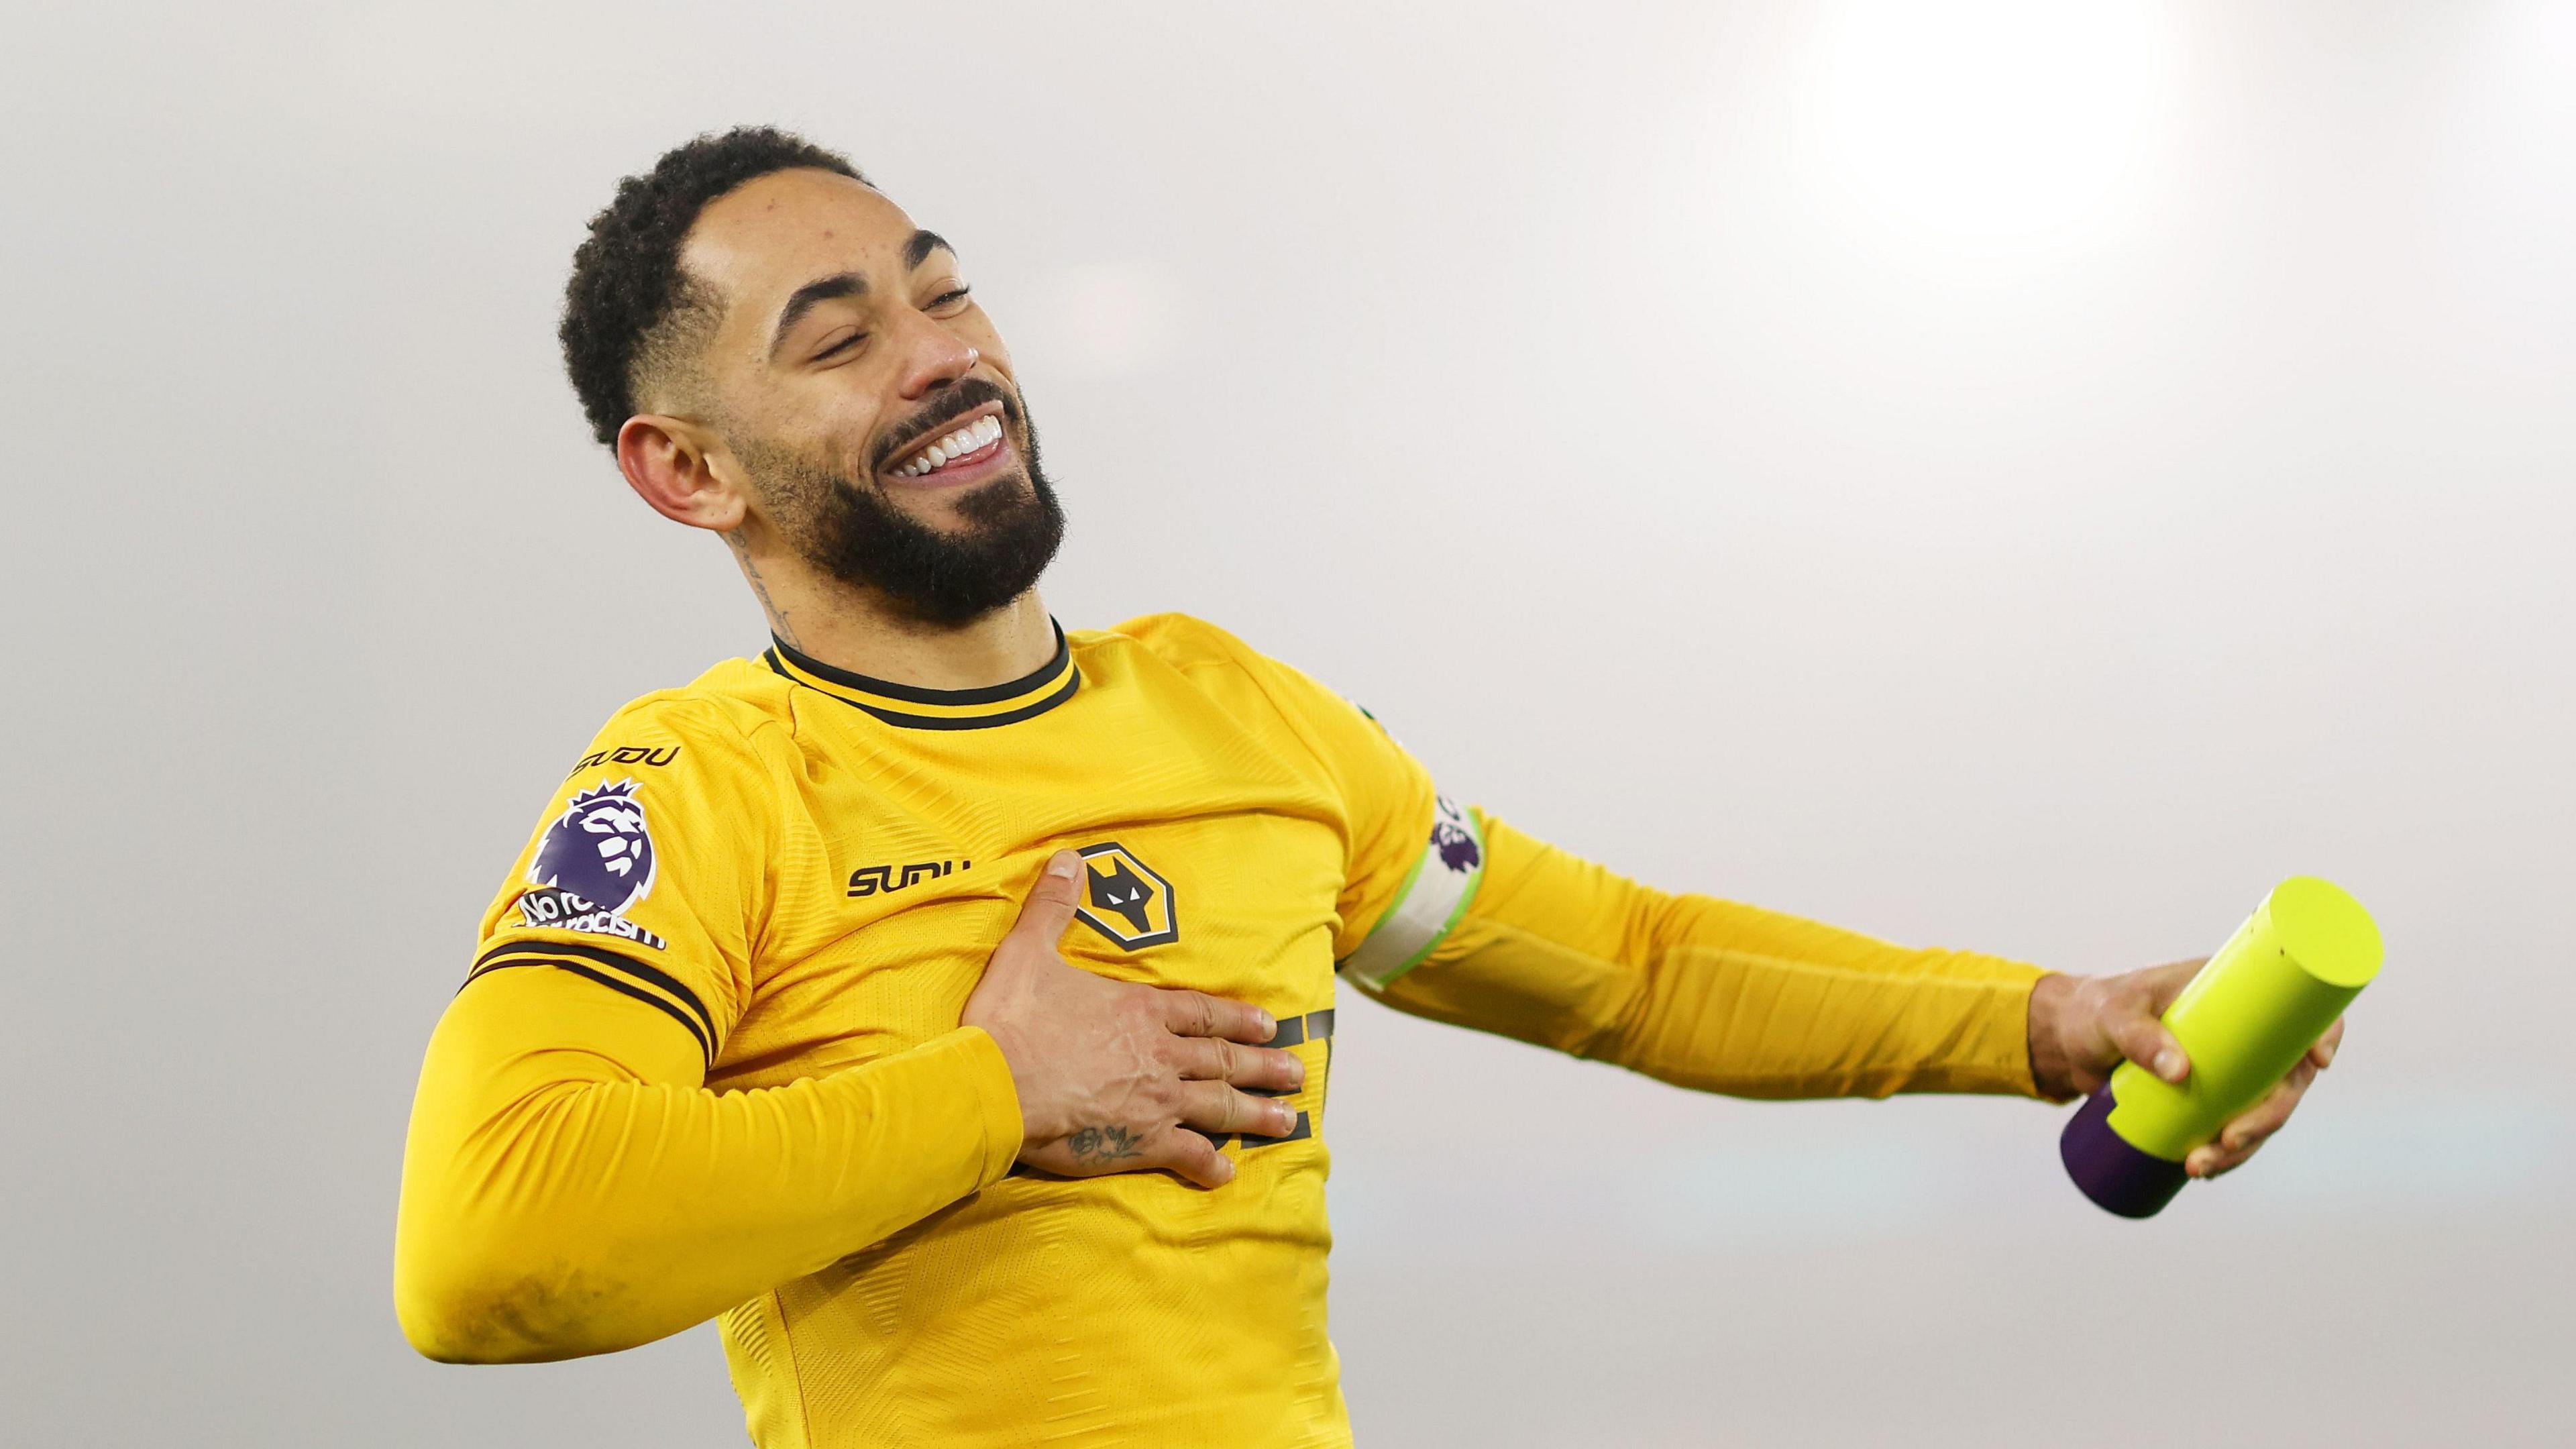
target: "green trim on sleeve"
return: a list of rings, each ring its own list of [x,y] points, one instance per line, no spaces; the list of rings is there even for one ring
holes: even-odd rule
[[[1365,987],[1381,988],[1419,965],[1464,917],[1479,887],[1486,862],[1486,845],[1480,828],[1470,813],[1444,796],[1437,797],[1429,839],[1394,900],[1364,940],[1338,966]]]

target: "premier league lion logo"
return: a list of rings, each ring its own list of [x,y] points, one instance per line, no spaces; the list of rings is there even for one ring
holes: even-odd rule
[[[532,885],[554,887],[609,915],[619,915],[651,892],[657,862],[642,803],[636,797],[637,783],[631,779],[575,793],[564,815],[549,828],[529,873]]]
[[[1464,873],[1475,869],[1482,864],[1482,853],[1464,812],[1444,795],[1435,800],[1435,818],[1430,839],[1443,866],[1453,873]]]

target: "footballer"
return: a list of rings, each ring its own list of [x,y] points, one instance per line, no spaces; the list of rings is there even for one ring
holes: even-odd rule
[[[1959,1091],[2070,1099],[2126,1058],[2179,1081],[2190,1065],[2156,1019],[2198,963],[2085,979],[1969,951],[1912,949],[1744,904],[1638,886],[1457,801],[1362,709],[1206,621],[1165,613],[1098,630],[1059,629],[1036,589],[1064,528],[1012,358],[951,249],[831,151],[768,128],[697,138],[622,183],[576,253],[560,335],[574,391],[635,494],[667,519],[720,536],[770,622],[768,647],[625,705],[578,755],[483,916],[470,970],[430,1041],[407,1138],[393,1286],[401,1326],[421,1354],[452,1363],[526,1362],[617,1351],[716,1318],[752,1438],[765,1449],[1056,1444],[1327,1446],[1351,1442],[1327,1320],[1326,1124],[1338,993],[1346,984],[1397,1009],[1606,1061],[1688,1088],[1768,1099]],[[2202,1177],[2236,1166],[2285,1120],[2335,1047],[2339,1025],[2282,1085],[2188,1162]]]

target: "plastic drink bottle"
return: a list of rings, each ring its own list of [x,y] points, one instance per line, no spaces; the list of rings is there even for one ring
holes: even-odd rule
[[[2161,1018],[2189,1056],[2190,1073],[2181,1085],[2166,1082],[2131,1061],[2122,1063],[2067,1125],[2061,1136],[2061,1157],[2071,1179],[2097,1205],[2118,1215],[2142,1219],[2158,1213],[2187,1182],[2183,1159],[2282,1080],[2382,967],[2383,943],[2373,919],[2349,894],[2323,879],[2302,876],[2282,881],[2195,976]]]

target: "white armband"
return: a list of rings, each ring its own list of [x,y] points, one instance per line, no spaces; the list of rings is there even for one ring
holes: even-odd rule
[[[1428,842],[1395,898],[1370,933],[1338,966],[1369,987],[1382,987],[1414,968],[1439,944],[1465,914],[1479,886],[1486,861],[1485,842],[1473,817],[1445,796],[1435,798],[1435,813]]]

